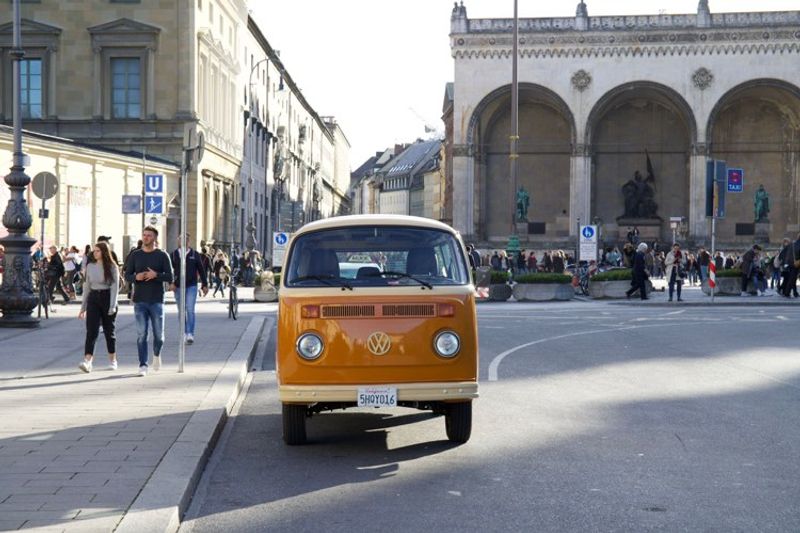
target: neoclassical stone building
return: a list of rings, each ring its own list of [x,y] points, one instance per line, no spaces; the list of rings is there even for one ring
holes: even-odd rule
[[[729,166],[744,169],[744,192],[728,194],[726,218],[718,223],[719,240],[738,247],[753,240],[753,194],[761,183],[771,196],[769,235],[773,242],[800,229],[800,11],[752,13],[710,13],[707,0],[701,0],[696,14],[590,17],[585,2],[579,3],[575,17],[519,20],[520,134],[518,184],[531,193],[527,242],[549,243],[574,241],[578,220],[599,222],[604,240],[615,241],[635,221],[625,217],[625,198],[621,189],[637,170],[646,177],[648,153],[655,179],[654,194],[658,217],[644,221],[645,231],[663,240],[671,239],[670,217],[684,217],[687,238],[697,243],[710,240],[710,222],[705,216],[705,177],[708,158],[723,159]],[[453,225],[475,241],[498,244],[507,242],[510,216],[509,151],[513,19],[470,19],[463,3],[453,9],[451,20],[451,47],[455,65],[452,117],[453,167]]]

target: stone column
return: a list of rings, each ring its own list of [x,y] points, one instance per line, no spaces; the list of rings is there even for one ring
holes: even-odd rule
[[[577,219],[580,218],[582,224],[586,224],[590,223],[591,208],[591,193],[592,189],[591,178],[591,173],[592,167],[589,146],[580,144],[575,147],[571,160],[570,191],[570,228],[569,232],[570,236],[577,236]]]
[[[475,161],[471,146],[467,145],[455,145],[453,159],[453,227],[465,237],[475,235],[474,218],[474,171]]]
[[[102,90],[103,82],[102,77],[103,73],[102,64],[102,48],[96,45],[93,49],[93,92],[94,110],[93,114],[95,119],[100,119],[104,117]]]
[[[156,118],[155,107],[155,51],[152,47],[148,47],[146,51],[146,61],[147,69],[145,105],[146,107],[145,114],[145,118],[150,119]]]
[[[710,238],[709,230],[707,220],[705,214],[705,195],[706,166],[708,159],[708,146],[704,143],[699,143],[694,146],[690,162],[689,217],[688,223],[689,231],[689,237],[694,240],[699,240],[704,241]]]

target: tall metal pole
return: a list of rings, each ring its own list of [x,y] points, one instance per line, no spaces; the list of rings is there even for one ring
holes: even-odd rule
[[[25,172],[25,157],[22,151],[22,110],[20,93],[21,83],[21,73],[20,64],[24,56],[21,39],[21,23],[20,0],[13,0],[13,47],[10,54],[13,60],[13,161],[11,171],[5,178],[5,183],[9,186],[11,194],[2,219],[4,225],[8,231],[8,235],[0,240],[5,249],[4,266],[5,273],[0,291],[0,305],[3,315],[0,319],[0,327],[37,327],[40,321],[31,314],[38,303],[38,296],[33,292],[31,272],[32,261],[30,250],[36,240],[26,235],[32,224],[32,216],[24,194],[30,182],[30,178]]]
[[[180,206],[180,258],[179,285],[178,290],[180,295],[179,314],[179,330],[180,334],[178,345],[178,373],[183,373],[185,364],[185,342],[184,335],[186,324],[186,274],[187,240],[187,216],[188,188],[187,184],[190,167],[191,158],[194,152],[191,148],[194,140],[190,134],[190,148],[184,148],[180,180],[180,195],[181,199]]]
[[[143,229],[146,225],[145,218],[146,207],[145,209],[146,195],[146,146],[144,146],[142,152],[142,189],[141,196],[142,194],[141,204],[142,208],[141,213],[141,225]]]
[[[518,156],[517,149],[517,145],[519,138],[519,117],[518,119],[519,105],[518,68],[518,43],[519,39],[518,0],[514,0],[514,14],[513,33],[512,56],[512,77],[511,100],[511,124],[512,132],[510,136],[510,181],[509,186],[510,192],[509,196],[511,209],[511,214],[510,235],[516,235],[516,204],[515,197],[517,186]]]

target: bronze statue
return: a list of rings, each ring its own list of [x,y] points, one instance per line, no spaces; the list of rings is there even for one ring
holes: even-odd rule
[[[528,193],[521,185],[516,194],[516,220],[519,222],[527,222],[527,215],[530,203],[530,198]]]
[[[760,184],[754,196],[754,202],[755,222],[769,222],[768,215],[770,211],[769,200],[769,196],[762,183]]]
[[[622,192],[624,196],[624,204],[625,210],[622,218],[657,218],[657,210],[658,206],[654,199],[655,195],[654,178],[649,175],[647,179],[643,179],[641,173],[637,170],[634,175],[634,178],[625,183],[622,188]]]

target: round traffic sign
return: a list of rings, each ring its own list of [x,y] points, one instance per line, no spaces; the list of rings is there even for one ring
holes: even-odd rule
[[[584,226],[582,233],[585,239],[592,239],[593,235],[594,236],[595,232],[594,228],[590,226],[586,226],[585,228]]]
[[[288,236],[284,233],[277,233],[275,236],[275,243],[279,245],[285,245],[288,241]]]
[[[31,184],[34,195],[43,200],[48,200],[54,197],[58,190],[58,180],[56,176],[49,172],[40,172],[34,176]]]

